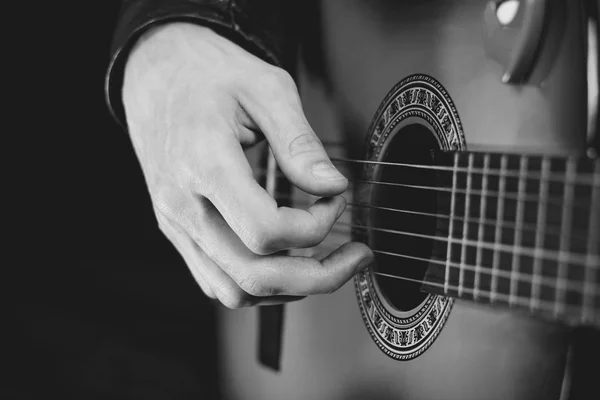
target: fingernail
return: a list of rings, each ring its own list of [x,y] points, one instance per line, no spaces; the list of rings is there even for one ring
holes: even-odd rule
[[[359,263],[357,269],[359,271],[364,269],[371,265],[374,261],[374,257],[371,253],[370,255],[362,259]]]
[[[312,168],[312,173],[316,178],[320,179],[331,180],[335,180],[346,179],[331,163],[324,161],[315,164]]]

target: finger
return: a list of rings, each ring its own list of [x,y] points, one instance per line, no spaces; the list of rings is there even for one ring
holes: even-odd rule
[[[345,209],[345,200],[339,196],[321,199],[306,210],[278,206],[271,196],[253,178],[251,169],[240,145],[233,138],[229,144],[222,139],[215,143],[214,154],[218,154],[218,158],[213,158],[210,164],[204,161],[205,166],[196,173],[204,177],[194,189],[196,193],[203,195],[211,201],[201,206],[208,209],[214,206],[248,248],[257,254],[268,254],[290,248],[312,247],[321,242],[326,236],[337,219]]]
[[[205,293],[213,299],[218,299],[220,303],[229,308],[234,309],[258,305],[270,305],[281,304],[299,300],[305,296],[273,296],[266,298],[256,297],[242,290],[237,283],[226,274],[221,268],[217,266],[188,234],[183,227],[169,220],[159,212],[157,217],[165,235],[172,241],[184,258],[192,274]],[[229,236],[233,233],[228,228]],[[218,231],[215,236],[219,236]]]
[[[256,303],[249,294],[243,292],[235,282],[217,266],[197,245],[180,226],[167,220],[164,216],[160,215],[164,232],[176,246],[184,258],[192,274],[203,290],[208,296],[214,299],[218,299],[220,303],[229,308],[240,308],[250,306]]]
[[[181,231],[174,227],[172,223],[163,215],[157,211],[156,216],[161,230],[168,240],[172,243],[184,260],[190,272],[202,290],[209,298],[216,299],[216,296],[213,291],[207,280],[203,275],[202,270],[202,262],[189,246],[189,241],[187,233]]]
[[[254,258],[248,269],[240,274],[238,270],[231,270],[226,264],[220,264],[245,291],[256,296],[274,296],[278,295],[295,296],[304,296],[316,294],[328,294],[336,291],[359,271],[373,263],[373,254],[367,246],[361,243],[351,242],[343,245],[321,261],[308,257],[294,257],[278,255],[274,255]]]
[[[346,190],[348,181],[332,164],[321,142],[306,120],[296,86],[292,78],[285,71],[275,68],[258,80],[245,91],[240,92],[238,100],[248,115],[247,122],[252,123],[265,135],[272,149],[278,163],[283,172],[292,183],[308,193],[319,196],[332,196],[340,194]]]
[[[251,252],[230,228],[219,213],[215,210],[205,213],[204,218],[192,220],[210,228],[202,230],[198,227],[191,227],[192,231],[202,231],[201,235],[198,239],[208,256],[245,292],[256,297],[289,296],[303,296],[314,294],[330,293],[336,290],[346,282],[359,270],[371,264],[375,257],[367,246],[361,243],[346,243],[321,261],[307,257],[293,257],[281,255],[259,256]]]

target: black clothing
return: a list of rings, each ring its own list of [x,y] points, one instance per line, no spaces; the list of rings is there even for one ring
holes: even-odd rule
[[[106,90],[108,104],[117,120],[124,126],[124,112],[119,98],[121,89],[123,68],[129,51],[139,36],[150,28],[159,24],[177,21],[196,23],[210,27],[222,35],[232,40],[262,59],[275,65],[291,69],[294,61],[297,33],[296,25],[300,16],[295,1],[263,0],[124,0],[111,49],[111,60],[107,75]]]

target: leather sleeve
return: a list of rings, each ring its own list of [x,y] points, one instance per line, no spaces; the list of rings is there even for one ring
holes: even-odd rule
[[[105,93],[107,104],[114,118],[126,129],[126,122],[121,97],[124,67],[130,50],[140,35],[155,25],[176,21],[183,21],[200,24],[207,26],[240,45],[247,50],[266,61],[286,69],[291,72],[298,42],[295,30],[294,16],[298,2],[287,0],[123,0],[112,42],[110,61],[105,80]]]

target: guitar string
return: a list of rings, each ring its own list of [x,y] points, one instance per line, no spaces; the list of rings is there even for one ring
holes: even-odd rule
[[[419,215],[428,217],[441,218],[450,220],[451,218],[457,221],[466,221],[468,223],[480,223],[493,226],[500,224],[501,228],[509,228],[530,233],[536,233],[538,229],[532,225],[534,224],[524,223],[520,226],[516,222],[506,221],[494,221],[487,219],[472,218],[464,216],[452,216],[448,214],[429,213],[410,210],[376,206],[360,203],[347,202],[347,206],[359,208],[371,208],[376,210]],[[562,233],[560,224],[556,225],[551,224],[547,224],[544,234],[547,237],[555,236],[560,237]],[[573,237],[582,240],[587,240],[587,230],[581,230],[573,229],[571,233]],[[288,200],[292,200],[293,196],[276,192],[274,195],[277,199]],[[308,207],[313,204],[305,201],[295,201],[293,206],[300,207]],[[350,214],[352,211],[344,211],[342,215]]]
[[[588,207],[579,203],[569,202],[566,204],[562,196],[541,198],[534,195],[522,194],[520,198],[518,193],[502,193],[489,190],[485,192],[487,197],[492,197],[496,199],[511,200],[517,201],[522,198],[525,202],[534,202],[540,204],[551,204],[562,207],[569,206],[574,209],[585,212],[589,211]],[[368,180],[349,179],[348,182],[354,186],[354,183],[359,183],[398,187],[419,190],[423,190],[443,192],[451,192],[454,190],[448,187],[441,187],[406,184],[391,182]],[[477,190],[455,189],[454,193],[464,194],[465,196],[478,195],[482,197],[483,191]],[[266,177],[258,170],[259,173],[255,175],[255,180],[263,179]],[[286,177],[281,173],[277,173],[277,177]],[[347,192],[353,191],[350,188]]]
[[[363,183],[384,184],[391,184],[395,186],[411,187],[417,189],[440,190],[449,189],[447,188],[441,188],[427,187],[414,185],[410,185],[396,184],[389,182],[363,181]],[[418,165],[412,164],[389,163],[375,162],[370,162],[370,163],[401,166],[414,167]],[[398,231],[388,230],[384,230],[390,233],[402,234],[412,236],[418,236],[413,233],[409,232]],[[449,241],[446,239],[434,236],[430,236],[429,239],[433,239],[445,241]],[[392,209],[390,207],[388,211],[411,212],[408,210]],[[521,251],[528,250],[528,248],[518,246],[517,248]],[[340,160],[343,161],[363,162],[363,160]],[[496,193],[498,196],[495,197],[508,197],[510,196],[502,195],[500,193]],[[417,167],[428,168],[432,166],[428,166],[422,165]],[[570,255],[574,256],[576,255],[566,252],[567,256]],[[371,229],[379,230],[382,228],[377,228],[371,227]],[[360,205],[354,204],[349,204],[352,206],[358,206]],[[587,265],[585,263],[582,265],[576,264],[584,267]],[[555,252],[551,252],[548,254],[554,255]],[[466,170],[466,172],[474,172],[471,170]],[[469,222],[469,218],[466,216],[467,222]],[[369,229],[369,227],[361,227],[365,229]],[[465,194],[470,194],[469,192],[465,191]],[[432,214],[436,216],[441,216],[438,214]],[[451,216],[444,216],[447,218],[451,218]],[[559,204],[563,205],[562,200]],[[531,178],[530,174],[527,178]],[[367,207],[367,205],[363,205],[363,207]],[[553,257],[545,257],[551,259]],[[595,257],[591,260],[595,261]],[[561,251],[556,254],[561,254]],[[452,167],[448,169],[453,170]],[[491,193],[493,196],[494,194],[492,191]],[[347,225],[352,226],[351,223]],[[525,230],[524,227],[520,229]],[[512,247],[509,251],[514,249]],[[534,200],[539,201],[537,198]],[[459,217],[455,219],[461,219]],[[450,240],[451,243],[454,240]],[[565,255],[564,251],[562,255]]]
[[[524,223],[520,226],[516,222],[508,221],[500,221],[490,220],[486,218],[481,219],[459,216],[452,216],[448,214],[429,213],[404,209],[398,209],[359,203],[347,202],[347,207],[362,208],[369,208],[377,210],[398,213],[410,214],[442,219],[452,219],[456,221],[479,224],[490,226],[500,226],[500,228],[507,228],[535,234],[538,230],[535,224]],[[560,226],[556,226],[550,225],[544,231],[544,237],[553,236],[560,237],[561,233]],[[572,233],[572,237],[582,240],[587,240],[587,231],[581,231],[573,229]],[[301,201],[295,201],[293,206],[300,207],[310,207],[312,203]],[[291,200],[292,196],[275,193],[277,199]],[[348,215],[353,212],[345,210],[342,215]]]
[[[500,198],[527,202],[527,201],[531,202],[551,204],[562,206],[566,205],[575,208],[582,208],[581,204],[571,203],[565,203],[562,197],[551,197],[541,198],[534,195],[523,193],[521,193],[519,198],[519,193],[515,192],[502,193],[488,190],[484,193],[486,197]],[[468,195],[469,199],[473,195],[478,195],[483,198],[484,191],[475,189],[454,189],[447,187],[441,187],[417,185],[406,184],[391,182],[367,180],[360,180],[357,179],[348,181],[352,183],[382,185],[406,188],[421,190],[437,191],[444,192],[450,192]]]
[[[520,172],[508,170],[491,168],[492,169],[461,167],[408,163],[388,162],[352,159],[337,157],[330,157],[330,160],[334,163],[361,164],[374,165],[381,165],[395,167],[422,169],[432,171],[443,171],[476,174],[483,174],[494,177],[500,177],[519,178],[523,176]],[[581,171],[575,179],[569,182],[566,181],[566,173],[553,173],[550,177],[545,177],[546,181],[569,184],[583,184],[598,188],[598,184],[593,179],[594,171]],[[536,179],[541,180],[543,177],[541,172],[528,171],[525,178],[530,179]]]
[[[398,258],[407,259],[428,263],[434,263],[442,266],[446,266],[446,262],[438,259],[431,259],[408,255],[401,253],[397,253],[375,249],[371,250],[376,254],[391,256]],[[402,275],[395,275],[373,270],[374,274],[396,279],[409,281],[417,283],[439,285],[439,287],[445,287],[442,283],[412,278]],[[562,278],[561,281],[566,290],[581,291],[583,281],[576,281]],[[557,279],[554,277],[539,277],[541,281],[540,288],[544,287],[554,289],[556,288]],[[481,271],[482,276],[496,276],[502,278],[511,279],[510,271],[497,271],[493,273],[485,271]],[[533,279],[534,275],[529,273],[521,273],[520,277],[526,279],[515,279],[519,283],[524,283],[533,284]],[[462,268],[468,271],[475,271],[475,266],[468,264],[461,264],[454,262],[450,262],[449,266],[455,268]],[[596,296],[599,292],[600,288],[596,282],[591,285],[596,288]],[[324,246],[323,251],[332,251],[336,248]],[[448,288],[458,290],[458,286],[449,285]],[[484,288],[480,287],[479,290],[486,292]]]
[[[501,169],[457,167],[451,167],[422,164],[394,163],[390,162],[345,159],[330,157],[333,162],[359,163],[366,164],[419,169],[434,171],[440,171],[455,172],[469,174],[479,174],[497,178],[523,178],[520,172]],[[559,173],[555,173],[545,176],[541,173],[533,172],[528,171],[524,178],[528,180],[536,180],[540,182],[550,182],[561,183],[567,185],[576,184],[587,185],[593,188],[600,186],[594,179],[595,171],[584,171],[578,172],[578,176],[568,181],[566,174]],[[279,170],[277,176],[285,177]],[[256,171],[261,171],[261,168],[256,168]],[[584,174],[586,179],[581,179]]]
[[[407,167],[433,169],[440,169],[453,171],[456,169],[452,167],[433,168],[431,165],[422,165],[395,163],[375,162],[371,161],[346,159],[331,157],[331,161],[338,162],[372,164],[378,164],[390,166]],[[521,178],[520,174],[511,171],[497,170],[470,169],[457,167],[456,171],[459,172],[487,174],[492,177],[494,173],[498,173],[499,178],[503,176]],[[378,275],[387,275],[392,278],[399,279],[432,285],[442,288],[446,288],[458,291],[458,287],[446,286],[442,284],[435,284],[431,282],[426,282],[405,277],[400,277],[378,272],[373,272]],[[551,178],[546,180],[567,184],[589,184],[588,180],[582,180],[580,176],[575,180],[570,182],[566,182],[563,175],[554,174]],[[540,299],[539,304],[540,308],[547,307],[547,311],[551,312],[555,303]],[[524,306],[531,306],[530,299],[526,297],[517,296],[512,298],[517,302],[522,302]],[[449,215],[437,214],[429,214],[429,216],[453,218],[461,221],[462,217],[453,217]],[[418,212],[407,210],[384,208],[389,211],[403,212],[419,214]],[[384,209],[381,207],[348,203],[348,205],[356,207],[366,207]],[[323,142],[326,146],[343,147],[344,143],[329,143]],[[528,173],[527,179],[541,178],[541,174]],[[499,293],[497,297],[506,297],[506,301],[511,300],[510,296]],[[473,293],[475,289],[463,288],[465,291]],[[509,225],[508,221],[500,221],[502,225]],[[593,181],[590,186],[593,187],[599,186]],[[479,221],[479,222],[488,223],[494,223],[488,220]],[[420,213],[426,216],[427,213]],[[455,267],[454,263],[450,265]],[[466,221],[469,222],[468,216]],[[395,256],[403,256],[398,254]],[[424,260],[429,262],[432,260]],[[522,276],[527,274],[520,274]]]
[[[475,151],[446,151],[439,149],[438,151],[443,154],[449,154],[456,153],[463,156],[470,154],[481,155],[485,157],[493,154],[501,156],[521,156],[531,158],[552,159],[564,161],[566,164],[569,159],[575,159],[576,163],[582,160],[592,163],[598,163],[600,158],[573,157],[556,155],[528,154],[518,154]],[[431,165],[423,164],[414,164],[363,160],[334,156],[329,159],[336,162],[359,163],[382,164],[390,166],[425,167],[432,167]],[[475,169],[475,173],[486,173],[493,171],[508,177],[521,177],[518,171],[508,171],[500,169],[495,169],[475,168],[469,169],[465,167],[457,167],[457,172],[468,172]],[[343,148],[347,147],[346,141],[335,141],[323,139],[320,141],[325,148]],[[552,174],[549,181],[555,180],[561,183],[565,181],[566,177],[566,172],[564,175],[560,174]],[[600,186],[599,182],[590,182],[586,180],[582,182],[576,181],[572,183],[592,184],[592,187]],[[528,178],[542,178],[542,173],[534,173],[528,172]],[[595,175],[596,171],[582,172],[587,175]],[[444,167],[452,171],[456,167]]]
[[[587,269],[598,270],[600,267],[594,267],[594,260],[600,262],[600,258],[593,255],[578,254],[566,252],[554,252],[526,247],[507,245],[502,245],[500,248],[507,253],[514,253],[515,251],[521,255],[533,256],[534,254],[539,256],[541,252],[541,258],[553,261],[557,261],[559,257],[570,257],[569,266],[580,267]],[[394,230],[381,228],[372,228],[355,224],[338,221],[334,225],[331,232],[342,234],[349,234],[348,230],[335,229],[343,226],[350,228],[371,229],[388,233],[397,234],[441,241],[448,242],[447,237],[441,237]],[[414,258],[419,261],[432,262],[442,265],[446,265],[446,261],[432,258],[431,259],[419,258],[405,254],[388,252],[388,255],[396,255],[400,257],[410,258]],[[495,250],[498,245],[487,244],[485,247]],[[469,240],[471,246],[477,246],[481,244],[476,241]],[[476,266],[472,266],[467,264],[463,264],[469,269],[475,270]],[[461,264],[457,264],[449,261],[450,265],[459,268]],[[584,260],[583,263],[572,262],[573,258],[579,261]],[[495,275],[495,273],[486,272],[485,275]],[[523,276],[534,276],[530,274],[522,273]],[[450,242],[457,242],[460,240],[450,240]],[[375,252],[382,250],[372,249]],[[556,280],[553,276],[552,281]]]
[[[493,227],[498,226],[502,229],[505,228],[535,234],[538,232],[537,225],[528,223],[518,224],[516,222],[503,220],[497,221],[484,218],[483,219],[459,216],[453,216],[446,214],[438,214],[421,212],[409,210],[397,209],[358,203],[348,202],[346,206],[358,208],[372,208],[382,211],[386,211],[419,215],[436,218],[445,219],[444,224],[449,225],[450,219],[452,219],[456,222],[465,222],[469,224],[478,224],[484,226]],[[556,236],[558,239],[562,234],[559,226],[550,225],[544,230],[543,237],[551,237]],[[587,237],[586,232],[575,229],[571,232],[575,233],[573,237],[583,240]],[[300,202],[299,206],[309,207],[309,203],[301,204]],[[352,213],[350,210],[344,213]]]
[[[528,247],[482,242],[471,240],[467,240],[467,244],[471,247],[476,247],[481,246],[495,251],[499,248],[505,252],[516,253],[520,255],[533,256],[540,257],[552,261],[556,261],[563,257],[569,257],[570,261],[570,265],[580,267],[586,268],[596,260],[600,265],[600,259],[592,255],[587,255],[583,253],[576,253],[560,251],[556,252],[551,250]],[[334,226],[345,226],[350,228],[354,227],[367,230],[369,229],[381,232],[441,241],[447,243],[459,242],[459,239],[449,239],[445,237],[419,234],[411,232],[389,229],[371,226],[365,226],[344,222],[339,220],[335,222]],[[346,210],[342,215],[347,215],[352,214]]]
[[[512,245],[484,243],[469,239],[449,239],[446,237],[437,236],[377,227],[372,227],[351,223],[336,221],[337,226],[345,226],[351,228],[357,228],[367,230],[372,230],[385,233],[435,240],[445,243],[450,243],[464,241],[470,246],[478,247],[479,246],[492,250],[499,248],[503,252],[533,257],[537,255],[544,259],[552,261],[558,261],[567,258],[569,261],[569,265],[577,266],[590,267],[594,269],[600,269],[600,257],[591,255],[592,263],[588,265],[586,254],[563,251],[554,251],[546,249],[537,249],[537,253],[533,247],[527,247]],[[598,265],[594,265],[594,261],[598,261]]]
[[[441,283],[407,277],[402,275],[394,275],[370,269],[372,274],[398,280],[420,284],[441,289],[442,293],[449,295],[453,295],[448,291],[453,290],[458,292],[458,286],[448,284],[446,285]],[[504,298],[506,302],[519,303],[523,306],[529,307],[531,301],[529,297],[517,294],[513,296],[499,292],[492,292],[496,298]],[[473,294],[476,290],[480,293],[478,299],[481,299],[482,294],[490,297],[490,302],[496,302],[491,299],[492,291],[482,287],[476,288],[462,287],[462,291]],[[579,313],[581,307],[586,307],[582,299],[582,304],[566,304],[563,312],[568,312],[567,309],[572,308]],[[548,306],[548,311],[552,311],[555,302],[545,299],[539,299],[537,305],[539,306],[545,304]],[[581,286],[566,280],[565,285],[567,290],[574,286],[576,291],[581,291]],[[556,281],[554,285],[540,285],[553,290],[553,295],[556,290]],[[389,255],[405,258],[408,256],[393,253],[389,253]],[[588,307],[592,314],[595,309],[595,306]],[[524,280],[518,280],[519,282],[532,283],[532,282]],[[330,249],[323,249],[326,251],[333,251],[334,247]],[[380,251],[374,251],[381,253],[387,253]],[[592,296],[597,296],[597,294],[592,294]],[[428,262],[431,260],[424,260]],[[491,275],[489,273],[485,275]]]
[[[443,266],[447,265],[446,261],[431,258],[431,259],[407,255],[406,254],[391,252],[380,250],[372,250],[376,254],[384,255],[424,262],[437,264]],[[519,275],[522,279],[512,279],[509,271],[498,271],[494,274],[480,270],[481,275],[486,276],[494,276],[513,280],[517,282],[533,283],[535,275],[531,273],[523,273]],[[477,267],[466,263],[463,264],[450,261],[448,264],[449,266],[471,272],[475,272]],[[576,290],[581,290],[581,284],[583,281],[579,282],[567,279],[562,279],[567,289]],[[543,277],[539,277],[541,281],[540,286],[554,287],[556,285],[556,281],[555,277]],[[388,274],[392,276],[398,276],[396,275]]]
[[[375,254],[379,254],[428,263],[436,264],[445,267],[447,266],[473,272],[476,270],[476,266],[469,264],[463,264],[451,261],[446,261],[435,258],[427,258],[409,255],[409,254],[386,251],[379,249],[371,249]],[[547,277],[539,277],[542,283],[540,287],[545,287],[555,288],[558,279],[562,282],[567,289],[576,290],[581,290],[583,280],[579,281],[574,279],[567,278]],[[512,279],[510,271],[493,271],[479,270],[482,276],[500,277],[501,278]],[[517,282],[533,283],[533,278],[536,277],[533,273],[523,272],[518,276],[525,279],[516,279]],[[312,248],[324,251],[331,251],[335,250],[329,242],[320,249],[317,247]],[[331,232],[342,234],[348,234],[349,232],[334,228]],[[596,293],[600,290],[599,284],[591,281],[590,284],[598,289]],[[405,278],[401,275],[389,275],[392,277],[398,277]],[[421,283],[429,283],[426,281],[418,281]],[[457,286],[453,288],[459,288]]]
[[[444,293],[449,294],[445,289],[458,291],[458,287],[450,284],[445,285],[437,282],[416,279],[401,275],[393,275],[371,269],[373,274],[387,277],[399,280],[417,283],[441,288]],[[447,264],[438,260],[433,260],[379,250],[373,252],[396,257],[412,259],[428,263],[436,262],[444,266]],[[481,293],[490,297],[490,301],[493,302],[492,294],[498,298],[505,297],[507,302],[511,299],[508,294],[494,292],[492,288],[489,289],[482,287],[476,289]],[[344,243],[341,242],[336,244],[330,242],[325,246],[312,248],[315,250],[320,250],[316,254],[328,252],[329,253]],[[542,277],[542,282],[552,281],[554,284],[539,284],[540,290],[544,288],[548,288],[553,290],[553,296],[556,292],[556,281],[554,277]],[[572,282],[567,279],[562,282],[566,290],[570,289],[579,292],[581,291],[581,283]],[[530,298],[518,294],[511,298],[517,303],[521,302],[526,306],[530,306]],[[483,276],[497,276],[509,279],[506,275],[510,275],[510,271],[483,272]],[[581,296],[597,296],[599,292],[600,288],[597,283],[590,283],[590,292]],[[526,283],[534,285],[533,280],[518,279],[518,283]],[[463,287],[463,292],[469,292],[474,293],[475,288]],[[554,303],[544,299],[540,299],[539,303],[547,302],[550,306],[550,311]],[[572,307],[579,311],[581,306],[567,304],[566,307]],[[476,268],[468,264],[463,266],[472,271]],[[461,268],[455,263],[451,263],[450,267]],[[527,278],[532,274],[522,273],[521,276]],[[590,313],[594,313],[594,307],[590,307]],[[585,299],[582,299],[583,305],[585,307]],[[596,289],[593,292],[592,288]]]
[[[515,303],[520,306],[530,308],[530,298],[525,296],[517,295],[512,296],[502,293],[494,293],[494,296],[501,299],[512,306]],[[405,277],[398,277],[384,273],[374,272],[372,273],[376,275],[418,283],[428,286],[439,288],[446,295],[453,295],[444,289],[444,285],[439,283],[423,281]],[[585,305],[575,304],[565,304],[562,315],[571,314],[579,314],[582,307],[588,309],[593,313],[595,307],[586,307]],[[555,301],[544,299],[539,299],[537,305],[537,309],[545,311],[551,314],[552,316],[557,317],[553,312]],[[461,290],[472,295],[474,294],[475,290],[474,288],[463,287]],[[491,295],[491,292],[487,293],[480,288],[476,290],[479,292],[478,300],[481,300],[481,294],[487,295]],[[458,286],[450,285],[447,288],[458,292]],[[591,321],[598,321],[599,317],[591,318]],[[490,300],[491,304],[497,302],[490,299]],[[466,296],[459,296],[459,298],[463,298]]]

